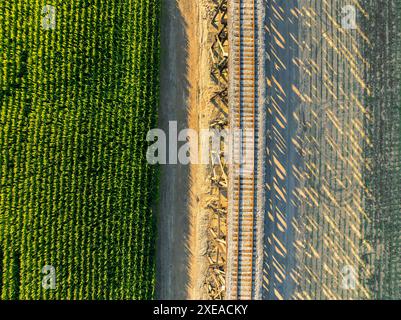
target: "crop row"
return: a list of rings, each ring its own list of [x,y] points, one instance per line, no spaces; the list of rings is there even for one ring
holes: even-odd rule
[[[362,4],[368,13],[368,19],[363,20],[362,26],[370,41],[365,50],[365,55],[369,65],[366,76],[370,91],[366,96],[366,107],[371,119],[364,124],[371,143],[365,147],[365,153],[371,169],[366,171],[365,176],[368,191],[366,195],[366,208],[369,219],[364,231],[370,247],[364,256],[370,270],[363,279],[370,290],[374,299],[401,299],[401,218],[400,214],[401,210],[401,54],[401,0],[380,1],[364,0]]]
[[[44,29],[42,9],[47,3],[41,0],[32,1],[19,0],[11,2],[0,2],[0,277],[1,299],[146,299],[154,296],[154,217],[152,206],[157,184],[157,169],[146,163],[146,132],[156,124],[158,100],[159,38],[159,17],[160,3],[156,0],[93,0],[51,1],[55,11],[55,28]],[[56,288],[52,289],[42,285],[44,265],[54,267]]]

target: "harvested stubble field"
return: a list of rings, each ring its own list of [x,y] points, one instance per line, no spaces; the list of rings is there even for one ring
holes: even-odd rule
[[[358,271],[362,264],[360,257],[361,227],[364,216],[361,194],[364,186],[361,176],[363,168],[362,148],[363,142],[363,112],[361,94],[366,86],[363,80],[364,61],[360,54],[362,37],[358,30],[346,30],[340,26],[341,8],[347,4],[343,0],[315,1],[298,1],[272,2],[268,9],[269,44],[268,67],[272,70],[267,82],[272,87],[269,110],[273,116],[270,124],[269,149],[269,159],[268,208],[265,229],[267,237],[266,245],[264,297],[276,299],[343,299],[367,296],[365,288],[358,283],[356,290],[347,290],[342,287],[341,276],[345,267]]]
[[[401,110],[400,105],[400,0],[372,0],[361,1],[332,0],[326,1],[293,0],[268,2],[266,23],[268,49],[267,62],[268,77],[267,82],[270,88],[268,111],[272,116],[268,124],[268,203],[265,222],[266,237],[263,294],[265,299],[347,299],[396,298],[400,296],[400,210],[401,206],[400,175]],[[341,20],[343,8],[351,4],[357,11],[357,24],[355,28],[343,28]],[[353,278],[353,288],[345,280]]]
[[[149,166],[146,161],[146,131],[155,126],[159,92],[159,1],[149,0],[87,0],[53,1],[55,27],[45,28],[42,19],[46,19],[42,11],[46,1],[17,0],[0,2],[0,272],[0,294],[2,299],[124,299],[152,298],[154,294],[154,222],[152,206],[157,184],[157,168]],[[56,290],[44,290],[42,286],[42,269],[45,265],[54,267],[56,274]]]

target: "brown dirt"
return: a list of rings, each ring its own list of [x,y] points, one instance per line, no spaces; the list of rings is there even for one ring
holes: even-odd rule
[[[209,10],[208,7],[209,1],[205,1],[193,2],[196,7],[196,14],[192,16],[188,22],[192,27],[193,32],[190,36],[190,57],[191,65],[189,73],[189,78],[193,84],[190,94],[190,105],[189,124],[191,128],[195,129],[199,132],[202,129],[208,129],[210,121],[214,118],[216,113],[209,101],[212,90],[212,86],[210,77],[209,50],[211,43],[209,35],[210,21],[208,15]],[[215,197],[211,192],[210,175],[210,167],[206,165],[197,165],[193,164],[190,168],[190,191],[191,195],[190,208],[191,226],[189,244],[192,253],[190,259],[190,282],[188,294],[188,299],[208,299],[204,287],[208,266],[207,254],[208,250],[208,239],[207,230],[211,220],[211,214],[206,208],[207,204]]]
[[[160,299],[205,299],[203,285],[207,269],[207,227],[210,221],[209,213],[205,208],[210,199],[210,183],[207,165],[177,165],[162,165],[161,172],[158,226],[159,234],[157,246],[157,274],[156,297]],[[198,133],[201,128],[208,128],[214,111],[208,100],[210,96],[210,82],[208,56],[209,47],[207,5],[210,1],[176,0],[163,1],[162,21],[161,104],[159,112],[159,127],[168,132],[168,121],[178,121],[178,130],[186,128],[195,129]]]

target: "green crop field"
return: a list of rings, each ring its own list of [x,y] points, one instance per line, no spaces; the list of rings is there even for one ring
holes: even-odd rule
[[[373,299],[401,299],[401,239],[400,235],[401,223],[401,88],[401,0],[363,0],[362,4],[368,13],[368,19],[363,21],[363,29],[371,41],[365,50],[365,55],[369,65],[367,80],[371,92],[366,98],[366,107],[370,115],[370,120],[365,125],[372,145],[365,147],[366,157],[372,169],[366,170],[365,177],[368,191],[366,195],[366,208],[369,220],[366,226],[365,234],[370,246],[363,257],[369,267],[369,272],[364,272],[366,286],[371,290]]]
[[[146,163],[146,132],[156,125],[159,89],[159,16],[160,4],[158,0],[16,0],[12,1],[0,1],[0,272],[0,294],[2,299],[146,299],[154,297],[154,250],[155,226],[152,208],[157,190],[157,169]],[[42,285],[44,266],[53,266],[55,274],[55,290]],[[54,11],[42,8],[50,4]]]

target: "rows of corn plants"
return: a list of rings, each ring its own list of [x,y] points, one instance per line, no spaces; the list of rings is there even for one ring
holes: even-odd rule
[[[370,91],[366,98],[366,107],[369,117],[365,125],[370,141],[365,148],[365,152],[369,167],[365,174],[365,180],[367,185],[366,200],[366,208],[369,220],[365,229],[366,238],[370,244],[363,256],[370,268],[364,274],[363,280],[372,293],[372,298],[379,299],[401,299],[401,293],[401,156],[401,0],[363,0],[362,4],[368,13],[368,18],[362,21],[363,31],[369,39],[369,43],[365,49],[365,54],[369,67],[366,73],[366,78]]]
[[[154,216],[152,205],[156,190],[157,170],[146,163],[146,133],[157,121],[159,50],[159,16],[160,4],[158,0],[17,0],[0,2],[0,295],[2,299],[148,299],[154,296]],[[54,269],[54,276],[47,282],[45,265]],[[54,11],[42,10],[47,5],[51,5]]]

